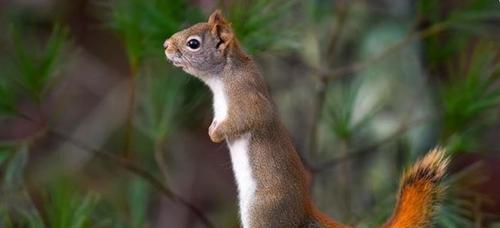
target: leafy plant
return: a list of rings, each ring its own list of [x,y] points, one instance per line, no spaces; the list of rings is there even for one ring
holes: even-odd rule
[[[15,97],[15,93],[11,87],[10,86],[9,78],[6,76],[1,75],[3,76],[0,76],[0,116],[5,115],[5,116],[14,114],[15,112],[15,108],[17,101]]]
[[[138,179],[134,179],[129,183],[128,200],[129,198],[130,215],[131,215],[130,219],[132,227],[139,227],[144,226],[147,222],[147,213],[148,205],[151,193],[147,185],[142,180]]]
[[[45,196],[43,201],[46,215],[50,227],[59,228],[77,228],[92,227],[92,223],[93,211],[97,204],[98,200],[96,194],[88,193],[82,196],[75,188],[73,183],[67,180],[58,180],[55,184],[45,192]]]
[[[500,20],[500,17],[496,9],[498,3],[486,0],[471,0],[461,2],[450,9],[444,11],[445,4],[442,2],[430,0],[419,1],[419,13],[426,19],[428,23],[440,23],[449,29],[446,38],[438,36],[428,37],[425,48],[427,52],[426,56],[429,60],[430,67],[433,69],[445,62],[465,48],[470,39],[476,37],[483,39],[498,40],[499,30],[497,25]]]
[[[151,0],[147,1],[137,0],[112,0],[108,6],[110,12],[110,26],[118,32],[124,43],[131,67],[135,72],[146,57],[163,55],[162,48],[163,41],[172,34],[180,29],[179,25],[189,22],[193,22],[200,18],[200,14],[196,9],[188,7],[188,4],[183,0]]]
[[[372,119],[377,112],[378,104],[373,105],[365,115],[361,116],[357,115],[356,111],[359,99],[359,90],[361,85],[360,82],[355,80],[349,84],[332,88],[332,93],[329,99],[327,110],[327,119],[331,130],[338,139],[350,141],[355,135],[360,133],[360,130],[368,124],[369,124]]]
[[[15,74],[16,74],[15,81],[28,92],[35,101],[39,101],[41,97],[48,87],[58,68],[64,46],[68,38],[68,33],[67,29],[59,25],[54,25],[52,32],[48,40],[41,48],[29,43],[21,34],[20,30],[14,24],[10,29],[14,46],[13,58],[16,67]]]
[[[273,47],[277,48],[281,47],[290,47],[292,43],[293,30],[288,27],[284,24],[285,20],[289,17],[292,6],[298,2],[296,1],[286,1],[280,0],[276,1],[264,0],[244,1],[242,0],[230,1],[227,11],[228,18],[244,47],[251,52],[256,52],[263,51],[269,48]]]
[[[1,178],[0,193],[1,191],[0,200],[3,204],[0,204],[0,224],[5,227],[27,226],[37,228],[43,228],[44,226],[43,222],[26,191],[24,184],[24,169],[26,165],[28,157],[27,145],[20,145],[18,149],[12,148],[3,148],[0,154],[2,157],[2,161],[0,167],[4,167],[4,171],[2,174]]]
[[[185,109],[186,96],[184,96],[184,90],[188,81],[188,77],[170,72],[162,74],[160,72],[150,73],[146,72],[141,76],[140,85],[140,101],[138,109],[139,113],[136,123],[139,129],[154,140],[161,140],[167,138],[180,122],[179,119],[182,118],[180,111]]]
[[[445,126],[445,136],[456,132],[462,133],[484,125],[486,121],[492,120],[490,118],[486,118],[485,114],[490,110],[496,108],[500,105],[500,89],[498,85],[500,73],[500,65],[496,60],[497,56],[494,45],[481,45],[476,47],[470,59],[463,55],[463,61],[470,61],[470,63],[462,62],[459,66],[463,67],[456,70],[448,85],[442,90],[441,97],[444,109],[443,118]]]

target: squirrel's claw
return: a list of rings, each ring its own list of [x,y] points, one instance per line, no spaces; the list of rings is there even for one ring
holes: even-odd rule
[[[224,139],[224,137],[216,130],[218,129],[217,126],[218,126],[216,121],[214,120],[210,126],[209,129],[209,136],[212,142],[217,143],[221,143]]]

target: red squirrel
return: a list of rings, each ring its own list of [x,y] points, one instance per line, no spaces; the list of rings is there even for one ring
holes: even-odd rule
[[[332,228],[349,227],[326,216],[315,207],[310,196],[308,174],[301,161],[288,133],[278,115],[264,80],[253,59],[244,52],[231,26],[217,9],[209,18],[208,22],[200,23],[176,33],[164,42],[164,49],[168,60],[205,83],[213,93],[214,118],[209,128],[209,138],[216,143],[226,141],[229,148],[234,173],[238,188],[241,224],[243,228],[266,228],[323,227]],[[430,224],[442,191],[439,182],[444,175],[448,160],[441,149],[435,149],[411,167],[402,177],[398,201],[393,215],[383,227],[426,227]]]

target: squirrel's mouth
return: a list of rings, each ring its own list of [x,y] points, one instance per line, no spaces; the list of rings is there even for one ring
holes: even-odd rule
[[[176,67],[182,68],[184,71],[186,67],[182,62],[178,61],[172,61],[172,64]]]
[[[183,67],[184,65],[183,63],[177,60],[172,59],[168,58],[167,58],[174,66],[179,67]]]
[[[184,67],[184,65],[180,60],[179,62],[179,58],[177,58],[167,53],[165,53],[167,58],[167,60],[169,60],[174,66],[179,67]]]

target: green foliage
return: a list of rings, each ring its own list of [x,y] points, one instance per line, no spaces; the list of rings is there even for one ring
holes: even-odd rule
[[[134,124],[143,134],[136,134],[135,146],[148,153],[132,158],[146,160],[133,162],[150,165],[143,169],[153,171],[150,140],[162,145],[180,128],[193,123],[194,108],[207,90],[200,88],[202,84],[164,62],[162,44],[166,38],[182,28],[207,19],[193,1],[181,0],[111,0],[106,9],[109,13],[103,22],[116,31],[123,42],[134,79],[138,84]],[[433,34],[425,39],[423,58],[431,72],[451,62],[449,75],[440,75],[449,79],[440,92],[446,139],[450,148],[470,148],[480,140],[476,133],[493,123],[497,123],[497,115],[490,115],[500,104],[499,76],[498,45],[479,46],[470,58],[466,48],[471,42],[471,38],[495,40],[500,33],[496,24],[500,16],[496,13],[497,2],[485,0],[463,1],[456,8],[450,9],[447,3],[431,0],[419,1],[419,15],[424,19],[422,24],[441,25],[446,29],[443,37]],[[18,151],[11,148],[0,148],[0,173],[1,177],[0,194],[0,227],[147,227],[151,224],[148,214],[155,193],[145,179],[116,177],[119,181],[110,184],[124,188],[116,202],[100,201],[95,194],[87,192],[69,178],[53,179],[36,191],[41,194],[32,198],[25,185],[24,171],[27,164],[30,145],[21,144]],[[222,12],[228,16],[244,48],[253,53],[291,47],[297,38],[313,39],[318,38],[310,50],[298,50],[304,52],[311,51],[321,53],[324,48],[322,37],[332,38],[330,26],[339,21],[335,7],[344,4],[325,0],[302,1],[270,0],[234,0],[221,4],[228,7]],[[12,53],[12,65],[0,63],[7,70],[0,72],[0,115],[13,115],[21,99],[25,98],[19,89],[24,89],[33,101],[40,102],[51,84],[61,64],[68,37],[68,30],[61,26],[54,26],[52,33],[46,42],[40,42],[19,24],[10,27],[11,46],[5,48]],[[361,85],[357,80],[336,80],[337,84],[328,87],[325,114],[328,127],[338,140],[343,141],[340,151],[350,153],[354,147],[367,145],[369,138],[366,130],[372,123],[375,115],[380,115],[378,103],[360,113]],[[356,66],[356,48],[354,36],[365,35],[369,26],[387,23],[386,18],[376,19],[377,23],[359,23],[360,14],[370,14],[370,4],[358,2],[347,8],[345,33],[338,35],[339,40],[334,39],[345,51],[334,53],[339,55],[334,66],[326,65],[325,70],[333,69],[343,63],[352,63]],[[392,188],[359,198],[371,198],[363,203],[363,207],[376,201],[377,210],[363,210],[377,212],[370,216],[353,216],[366,218],[361,225],[368,224],[372,227],[383,222],[391,213],[395,196]],[[438,225],[444,227],[466,227],[471,226],[463,218],[462,208],[469,206],[452,194],[444,203],[437,221]],[[378,179],[367,181],[360,178],[365,165],[371,165],[374,161],[352,162],[353,174],[349,174],[361,187],[351,187],[353,197],[361,194],[355,189],[369,189],[374,187],[362,182],[383,183]],[[457,64],[452,60],[459,52],[464,52],[461,62]],[[297,37],[296,32],[307,26],[313,26]],[[304,67],[305,76],[316,72]],[[315,55],[320,62],[328,63],[329,59],[323,58]],[[384,35],[391,36],[395,31],[383,30]],[[327,195],[320,195],[326,199],[334,196],[326,189]],[[404,64],[396,67],[406,70],[411,69]],[[37,157],[32,161],[37,166],[41,159]],[[296,64],[295,56],[289,56],[293,60],[289,65]],[[299,7],[307,7],[305,16]],[[230,222],[237,219],[234,212],[229,214],[233,217]],[[217,219],[227,215],[215,214]],[[302,68],[303,62],[293,67]],[[382,67],[383,68],[393,67],[393,63]],[[143,135],[147,135],[148,139],[141,141]],[[388,145],[396,141],[389,138]],[[351,76],[356,78],[356,68]],[[360,205],[355,205],[356,214]],[[371,66],[370,71],[378,71]],[[38,208],[34,205],[44,204]],[[118,147],[106,144],[111,148]]]
[[[430,0],[419,1],[419,11],[421,15],[425,15],[425,18],[431,23],[441,23],[448,28],[451,35],[446,37],[446,43],[439,37],[435,36],[428,39],[426,43],[427,56],[429,60],[432,69],[441,64],[454,55],[465,48],[465,44],[469,41],[471,37],[476,36],[480,38],[485,38],[493,40],[499,40],[500,29],[497,25],[500,21],[500,17],[496,8],[498,6],[497,2],[485,0],[479,0],[465,1],[457,5],[461,6],[450,10],[450,14],[443,14],[443,3],[438,1]]]
[[[15,93],[10,86],[9,78],[6,76],[2,75],[1,77],[0,75],[0,117],[4,115],[11,115],[15,113],[15,109],[16,103]]]
[[[436,224],[440,227],[472,227],[471,221],[465,218],[463,207],[468,203],[462,199],[457,196],[454,197],[446,197],[439,209],[437,218],[436,219]]]
[[[186,110],[185,102],[186,102],[185,90],[188,80],[188,76],[167,71],[153,72],[146,72],[140,76],[140,102],[138,108],[138,115],[136,123],[139,129],[156,141],[166,139],[181,122],[182,115]]]
[[[9,32],[10,38],[12,42],[12,49],[8,49],[11,53],[9,63],[13,64],[4,67],[0,77],[0,116],[4,116],[16,114],[18,98],[19,94],[22,94],[27,93],[33,101],[39,102],[48,88],[49,88],[53,78],[57,72],[65,44],[68,38],[68,30],[59,25],[55,25],[47,41],[40,45],[24,35],[25,31],[18,24],[11,24]],[[22,93],[17,90],[23,89]]]
[[[457,69],[449,83],[442,92],[442,100],[444,111],[443,117],[445,126],[445,131],[449,132],[461,132],[476,126],[481,126],[485,120],[491,120],[488,118],[484,118],[486,112],[500,105],[500,89],[497,85],[500,78],[500,64],[495,60],[496,56],[496,47],[491,45],[483,46],[479,45],[474,52],[470,59],[466,59],[471,63],[462,63],[461,66],[465,69]]]
[[[322,19],[328,16],[331,16],[332,10],[334,7],[334,2],[326,0],[310,0],[312,1],[307,1],[307,6],[308,14],[312,16],[314,22],[318,22]]]
[[[15,72],[17,81],[36,101],[40,101],[41,97],[49,85],[59,66],[58,62],[60,61],[64,45],[68,37],[68,30],[59,25],[55,25],[47,42],[40,48],[28,43],[28,40],[24,39],[19,29],[15,26],[11,26],[11,38],[14,43],[14,51],[13,55],[16,68]]]
[[[254,53],[265,50],[272,47],[278,48],[289,47],[293,45],[292,37],[293,33],[292,29],[284,24],[285,20],[291,16],[290,12],[292,7],[297,1],[294,0],[290,1],[280,0],[276,1],[266,0],[255,0],[251,1],[238,0],[230,2],[226,14],[234,29],[239,39],[242,43],[245,49]]]
[[[360,130],[367,125],[377,112],[378,105],[374,105],[366,115],[360,117],[356,116],[356,112],[355,108],[359,105],[359,94],[360,85],[359,81],[355,81],[348,84],[332,88],[332,95],[329,96],[329,100],[327,108],[327,118],[331,130],[338,139],[350,141],[356,134],[360,133]]]
[[[1,167],[3,163],[7,161],[11,154],[10,149],[8,148],[4,148],[0,147],[0,165]]]
[[[0,151],[0,165],[6,167],[2,177],[2,184],[0,190],[2,193],[0,200],[6,203],[0,204],[0,223],[5,227],[19,227],[17,225],[24,227],[42,228],[46,227],[41,215],[35,206],[31,197],[26,190],[24,176],[24,171],[28,158],[28,145],[24,144],[17,151],[13,152],[5,148]],[[97,197],[93,194],[88,193],[84,195],[80,194],[75,187],[74,183],[66,179],[58,179],[53,181],[55,182],[42,190],[42,197],[41,202],[43,205],[44,213],[48,227],[61,228],[77,228],[92,227],[92,214],[97,202]]]
[[[58,180],[55,184],[45,192],[44,203],[45,211],[47,218],[50,227],[59,228],[79,228],[92,227],[92,215],[98,201],[97,195],[90,193],[83,195],[80,194],[75,187],[74,183],[67,180]]]
[[[496,40],[500,39],[500,30],[498,24],[500,21],[500,14],[498,11],[498,2],[485,0],[477,0],[472,2],[466,7],[461,8],[454,10],[451,14],[449,18],[449,22],[452,28],[462,32],[470,33],[471,34],[482,37],[496,39]]]
[[[10,148],[2,148],[0,154],[2,158],[1,165],[0,167],[5,167],[3,174],[1,178],[0,192],[3,192],[0,196],[0,218],[0,226],[5,227],[24,227],[43,228],[44,224],[25,189],[24,184],[24,169],[26,165],[28,157],[27,145],[21,145],[18,149]]]
[[[346,140],[346,139],[350,139],[356,127],[352,123],[354,109],[354,105],[356,97],[357,90],[343,87],[342,88],[338,88],[337,93],[333,96],[329,104],[328,111],[328,115],[330,122],[330,128],[332,131],[338,138]]]
[[[23,145],[17,150],[13,151],[12,149],[4,149],[3,154],[4,152],[4,159],[8,159],[8,163],[6,166],[5,172],[2,178],[3,186],[7,188],[15,188],[23,184],[23,180],[24,168],[26,164],[28,158],[27,145]]]
[[[130,219],[131,227],[142,227],[146,224],[148,205],[151,192],[147,184],[143,181],[139,179],[134,179],[129,182],[129,188],[128,195],[130,211]]]
[[[158,56],[163,55],[163,50],[162,45],[165,39],[180,29],[180,25],[187,22],[192,22],[200,20],[200,13],[196,9],[188,7],[189,5],[183,0],[150,0],[146,1],[140,0],[112,0],[109,6],[110,13],[110,24],[113,29],[117,31],[123,40],[132,69],[137,70],[140,66],[142,61],[149,56]]]

